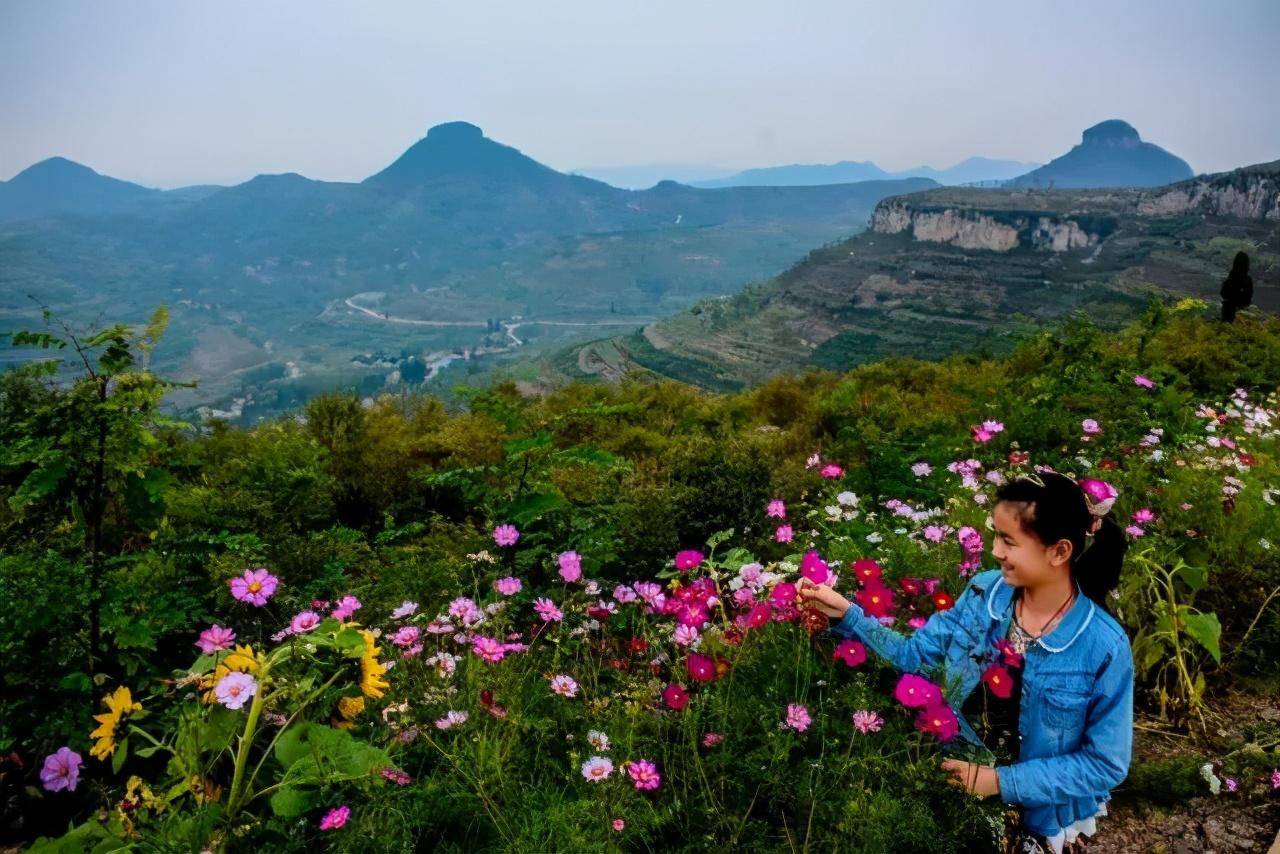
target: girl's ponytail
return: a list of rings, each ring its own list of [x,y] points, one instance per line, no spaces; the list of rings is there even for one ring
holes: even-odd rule
[[[1072,563],[1072,575],[1083,593],[1096,603],[1107,609],[1106,599],[1109,593],[1118,586],[1124,557],[1128,544],[1127,536],[1112,516],[1108,515],[1102,518],[1097,530],[1088,541],[1084,550]]]

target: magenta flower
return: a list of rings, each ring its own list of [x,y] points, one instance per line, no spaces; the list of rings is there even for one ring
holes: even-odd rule
[[[723,742],[724,738],[722,735],[716,732],[707,732],[702,739],[702,746],[706,748],[711,748],[716,746]]]
[[[487,663],[496,663],[501,661],[506,652],[504,644],[496,639],[485,636],[476,636],[472,641],[472,652]]]
[[[582,575],[580,557],[576,551],[567,551],[562,553],[558,556],[559,574],[566,583],[574,583],[581,579]]]
[[[1079,481],[1079,485],[1084,492],[1090,503],[1092,512],[1103,516],[1110,511],[1119,495],[1118,489],[1105,481],[1094,478],[1084,478]]]
[[[1134,375],[1133,380],[1134,384],[1145,389],[1154,389],[1155,383],[1147,377],[1143,375]]]
[[[582,764],[581,769],[582,776],[589,782],[600,782],[608,778],[614,770],[614,765],[608,758],[600,756],[592,756]]]
[[[783,582],[774,586],[771,592],[771,599],[774,604],[780,606],[786,606],[794,604],[797,593],[797,589],[795,584],[788,582]]]
[[[414,646],[419,640],[421,633],[420,627],[410,625],[400,627],[391,638],[393,645],[403,648],[408,648]]]
[[[493,531],[493,537],[497,545],[505,547],[512,546],[516,543],[519,538],[520,534],[516,527],[510,524],[503,524],[495,527]]]
[[[544,622],[551,622],[563,620],[563,613],[550,598],[540,597],[534,601],[534,609]]]
[[[290,633],[295,635],[309,632],[316,628],[321,622],[320,616],[314,611],[306,610],[299,613],[292,618],[289,629]]]
[[[682,685],[674,683],[670,683],[664,689],[662,693],[663,702],[671,709],[677,711],[681,710],[687,706],[689,701],[689,695]]]
[[[1232,793],[1236,792],[1238,789],[1238,782],[1235,778],[1229,777],[1223,777],[1223,783],[1227,792]]]
[[[627,772],[632,779],[637,790],[653,790],[659,787],[661,779],[656,766],[653,762],[644,759],[632,762],[627,765]]]
[[[855,640],[845,639],[836,646],[833,656],[836,660],[843,661],[848,667],[855,667],[865,662],[866,658],[866,648],[862,643]]]
[[[958,720],[950,707],[941,701],[937,701],[924,708],[917,717],[915,724],[918,730],[935,735],[939,740],[945,742],[956,736],[960,730]]]
[[[319,825],[320,830],[327,831],[338,829],[344,826],[349,818],[351,810],[346,804],[332,809],[324,816]]]
[[[1132,518],[1135,523],[1142,524],[1148,524],[1156,521],[1156,514],[1149,508],[1142,508],[1134,513]]]
[[[625,826],[625,821],[620,818],[615,818],[611,823],[612,829],[616,832],[620,832],[624,830]]]
[[[1141,527],[1137,525],[1130,525],[1126,527],[1125,531],[1130,537],[1139,538],[1145,535],[1145,530]]]
[[[195,645],[206,655],[219,651],[229,649],[236,637],[236,633],[232,630],[215,624],[201,632]]]
[[[784,524],[777,527],[775,534],[775,540],[780,543],[791,542],[793,538],[793,531],[792,526],[788,524]]]
[[[690,677],[699,682],[712,682],[716,677],[716,668],[715,661],[708,656],[698,653],[690,653],[687,660],[687,671]]]
[[[347,621],[358,610],[362,608],[362,604],[359,599],[351,595],[344,595],[339,601],[331,613],[332,617],[341,621]]]
[[[1101,431],[1100,426],[1098,421],[1094,419],[1084,419],[1081,424],[1084,434],[1090,436],[1099,434]]]
[[[685,572],[699,565],[704,559],[704,555],[700,552],[696,550],[682,550],[675,555],[675,566],[680,572]]]
[[[824,584],[830,577],[829,565],[821,558],[817,551],[810,550],[803,556],[799,572],[807,579],[815,584]]]
[[[215,686],[215,695],[218,701],[230,710],[237,710],[243,707],[245,703],[257,693],[258,686],[256,680],[250,674],[239,672],[231,672],[221,678]]]
[[[497,580],[494,583],[495,590],[503,596],[510,596],[520,592],[523,586],[521,580],[517,578],[508,576]]]
[[[876,713],[868,710],[858,710],[853,713],[852,718],[852,722],[855,728],[859,730],[862,734],[878,731],[882,728],[884,722],[882,717]]]
[[[768,503],[766,510],[767,516],[775,518],[785,518],[786,510],[784,502],[778,499],[774,499]]]
[[[823,478],[832,479],[839,478],[843,473],[843,468],[837,464],[829,463],[821,468],[820,474]]]
[[[938,686],[923,677],[913,674],[903,674],[894,688],[894,697],[904,706],[910,708],[921,708],[941,701],[941,692]]]
[[[785,722],[786,726],[798,732],[805,732],[811,724],[812,720],[807,707],[801,704],[793,703],[787,705]]]
[[[46,757],[39,775],[44,789],[51,792],[62,791],[74,791],[78,784],[79,770],[83,763],[82,755],[64,746]]]
[[[1270,776],[1270,783],[1273,790],[1280,789],[1280,769],[1273,769],[1273,770]]]
[[[266,568],[246,569],[243,575],[229,580],[229,585],[232,596],[238,601],[247,602],[257,607],[264,606],[274,593],[278,584],[278,578],[270,574]]]

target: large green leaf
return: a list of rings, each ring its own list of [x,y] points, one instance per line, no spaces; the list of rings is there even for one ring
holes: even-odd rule
[[[1179,618],[1185,632],[1207,650],[1216,662],[1220,663],[1221,659],[1220,646],[1221,626],[1216,613],[1203,613],[1195,612],[1186,606],[1180,606],[1179,611]]]
[[[1186,564],[1180,564],[1177,569],[1179,576],[1183,582],[1192,592],[1197,591],[1204,587],[1208,576],[1208,569],[1204,566],[1194,566]]]
[[[283,788],[272,795],[270,799],[270,805],[275,815],[286,818],[291,818],[302,814],[312,807],[316,799],[316,792],[294,788]]]

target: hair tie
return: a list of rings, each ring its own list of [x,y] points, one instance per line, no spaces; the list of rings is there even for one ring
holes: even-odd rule
[[[1089,527],[1089,533],[1095,533],[1100,527],[1103,519],[1112,509],[1120,492],[1112,485],[1102,480],[1091,478],[1080,479],[1078,484],[1083,492],[1088,510],[1093,518]]]

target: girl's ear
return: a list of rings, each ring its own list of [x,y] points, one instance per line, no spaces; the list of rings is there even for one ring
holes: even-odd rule
[[[1074,549],[1073,545],[1069,539],[1063,538],[1047,548],[1050,563],[1054,566],[1060,566],[1069,565],[1071,560],[1072,554]]]

